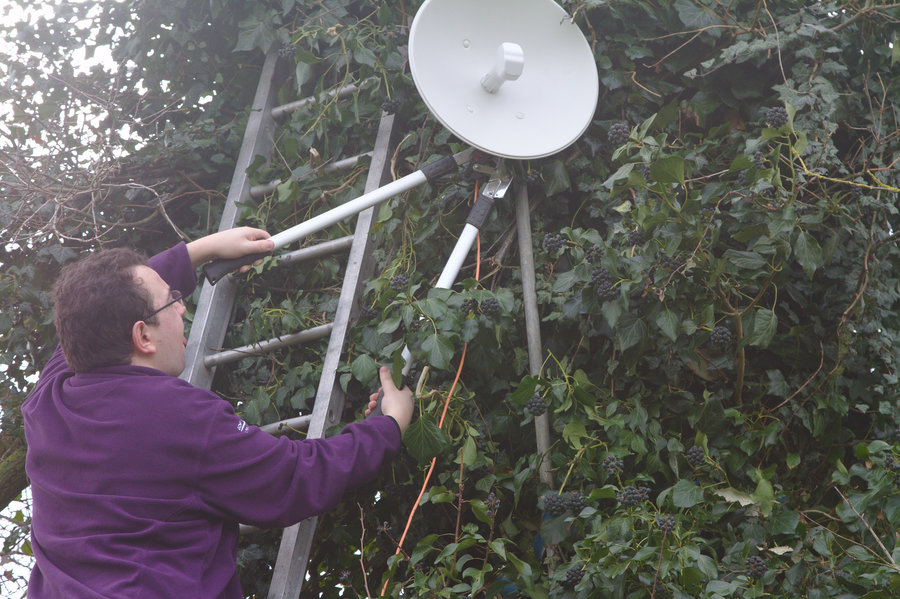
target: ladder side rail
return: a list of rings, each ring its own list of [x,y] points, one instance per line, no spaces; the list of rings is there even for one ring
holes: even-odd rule
[[[245,171],[257,155],[268,156],[274,144],[275,121],[272,117],[272,109],[275,104],[278,57],[277,52],[271,51],[266,57],[262,70],[239,154],[220,223],[219,231],[230,229],[236,225],[239,216],[238,203],[250,200],[250,182]],[[210,347],[220,347],[224,339],[238,287],[235,280],[214,286],[205,281],[202,287],[186,349],[186,367],[180,377],[197,387],[210,388],[216,368],[208,368],[204,363],[204,357]]]
[[[355,313],[358,296],[362,286],[371,273],[374,266],[371,256],[373,243],[370,232],[375,213],[373,206],[359,213],[356,229],[334,322],[334,327],[325,358],[308,431],[308,438],[321,438],[327,428],[337,423],[343,409],[344,396],[336,377],[338,367],[342,356],[351,318]],[[297,599],[305,577],[318,517],[312,517],[284,530],[275,565],[267,599]],[[376,189],[385,183],[390,173],[390,159],[394,133],[394,115],[382,114],[366,185],[366,192]]]

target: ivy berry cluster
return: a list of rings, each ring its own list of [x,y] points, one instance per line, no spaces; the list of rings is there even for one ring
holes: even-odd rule
[[[773,107],[768,109],[765,116],[766,122],[769,127],[776,128],[783,126],[788,122],[788,113],[784,107],[779,106],[777,107]]]
[[[479,308],[480,312],[486,316],[497,316],[500,312],[500,305],[499,301],[495,298],[490,297],[485,299],[480,303]]]
[[[619,296],[614,288],[611,275],[607,269],[602,267],[595,269],[592,273],[592,282],[595,286],[598,295],[602,300],[609,301],[616,299]]]
[[[545,234],[542,244],[543,249],[550,254],[554,253],[563,247],[565,242],[562,236],[557,233],[548,233]]]
[[[291,58],[294,54],[294,45],[290,42],[286,41],[281,43],[278,50],[278,54],[280,58],[284,59]]]
[[[390,114],[396,113],[402,107],[403,103],[399,98],[387,98],[382,102],[381,107],[384,112]]]
[[[409,281],[409,275],[404,273],[395,275],[391,278],[390,283],[390,288],[394,291],[399,293],[403,291],[407,288]]]
[[[565,578],[561,583],[561,586],[568,589],[573,589],[582,579],[584,575],[584,570],[580,567],[575,566],[567,570]]]
[[[362,306],[359,311],[359,315],[360,319],[365,320],[371,320],[377,317],[380,313],[378,309],[374,307],[366,306]]]
[[[663,252],[658,252],[656,256],[658,264],[664,269],[671,271],[673,271],[677,269],[679,265],[678,259],[672,256],[669,256]]]
[[[627,507],[632,507],[637,506],[648,500],[650,489],[646,487],[628,485],[617,492],[617,499],[622,506]]]
[[[533,416],[540,416],[547,412],[547,402],[540,394],[534,394],[526,403],[525,410]]]
[[[624,461],[620,458],[610,455],[603,459],[602,464],[607,473],[611,475],[620,472],[624,469]]]
[[[687,460],[693,467],[697,467],[701,465],[705,462],[705,453],[702,447],[697,446],[693,446],[687,451],[686,456]]]
[[[630,125],[626,122],[618,122],[620,123],[613,124],[608,131],[608,140],[617,146],[626,143],[630,137]]]
[[[758,556],[751,556],[747,558],[745,565],[748,577],[754,580],[759,580],[767,573],[767,567],[764,560]]]
[[[717,326],[713,328],[710,336],[710,340],[712,344],[718,347],[723,347],[730,344],[732,340],[732,335],[728,328],[723,326]]]
[[[630,246],[641,246],[646,242],[647,238],[645,233],[638,229],[629,232],[627,239],[627,244]]]
[[[666,516],[658,516],[656,519],[656,524],[658,528],[662,531],[666,533],[670,532],[674,530],[676,525],[676,520],[675,516],[670,515]]]
[[[542,497],[543,501],[543,511],[552,516],[558,516],[570,511],[574,513],[580,512],[586,506],[586,499],[583,493],[579,492],[567,492],[563,494],[559,494],[554,492],[549,492]]]

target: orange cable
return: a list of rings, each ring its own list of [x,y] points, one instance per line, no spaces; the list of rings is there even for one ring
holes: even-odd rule
[[[401,552],[403,543],[410,528],[414,515],[427,488],[436,464],[436,455],[432,459],[421,488],[416,500],[410,512],[406,525],[400,538],[397,543],[397,547],[394,556]],[[445,401],[440,419],[438,423],[438,429],[442,428],[449,405],[457,384],[459,380],[464,363],[467,350],[467,343],[464,343],[459,365],[454,379]],[[476,234],[476,270],[475,277],[477,282],[480,276],[481,249],[480,240],[480,234]],[[380,595],[384,596],[391,579],[389,577],[385,582]],[[478,183],[476,180],[475,187],[475,194],[476,202],[478,195]]]

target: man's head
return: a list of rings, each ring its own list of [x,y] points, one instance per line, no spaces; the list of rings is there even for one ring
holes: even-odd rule
[[[174,376],[178,375],[184,367],[183,305],[177,302],[154,314],[157,309],[172,300],[172,293],[167,284],[147,264],[146,258],[133,250],[118,248],[98,252],[64,268],[53,290],[56,326],[62,348],[70,367],[78,373],[106,366],[134,364],[156,368]]]

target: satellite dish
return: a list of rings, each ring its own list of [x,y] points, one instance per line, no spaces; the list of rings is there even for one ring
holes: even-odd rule
[[[471,145],[490,154],[513,159],[541,158],[558,152],[578,139],[588,126],[596,108],[599,86],[594,56],[584,36],[565,11],[552,0],[425,0],[416,15],[410,28],[409,57],[411,72],[418,91],[432,114],[455,135]]]

